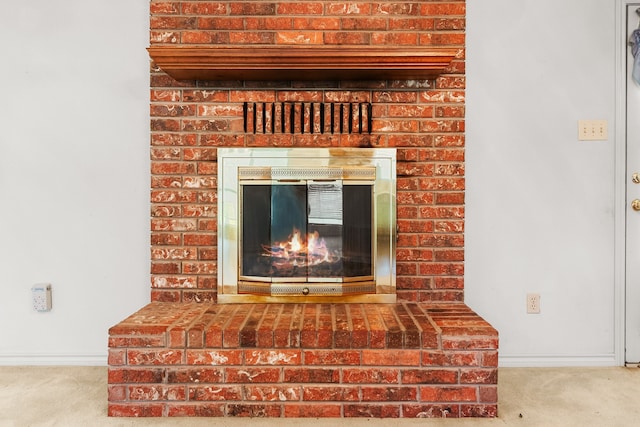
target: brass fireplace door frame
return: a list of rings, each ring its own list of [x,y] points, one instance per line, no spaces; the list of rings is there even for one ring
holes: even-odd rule
[[[396,149],[338,148],[219,148],[218,153],[218,303],[294,302],[346,302],[391,303],[396,301],[395,266],[396,219]],[[245,281],[246,277],[241,277],[239,268],[241,228],[241,208],[240,197],[241,183],[247,179],[272,181],[296,179],[335,179],[371,183],[373,188],[372,258],[374,266],[374,276],[364,281],[343,281],[339,283],[330,278],[325,281],[315,279],[310,283],[294,283],[286,279],[280,280],[276,278]]]

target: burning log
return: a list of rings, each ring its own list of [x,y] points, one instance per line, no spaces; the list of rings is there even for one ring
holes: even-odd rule
[[[284,242],[276,242],[271,245],[262,245],[263,251],[262,256],[271,258],[273,266],[280,268],[307,267],[327,263],[331,264],[339,262],[342,258],[339,251],[331,251],[327,246],[325,239],[321,237],[317,231],[307,234],[306,240],[303,239],[299,230],[294,229],[288,240]]]

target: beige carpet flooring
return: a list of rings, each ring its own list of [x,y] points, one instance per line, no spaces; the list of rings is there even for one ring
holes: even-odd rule
[[[495,419],[426,420],[422,419],[257,419],[235,418],[154,418],[148,419],[110,418],[106,416],[107,367],[0,367],[0,426],[240,426],[263,427],[269,426],[356,427],[433,426],[560,426],[640,426],[640,368],[501,368],[499,372],[499,417]]]

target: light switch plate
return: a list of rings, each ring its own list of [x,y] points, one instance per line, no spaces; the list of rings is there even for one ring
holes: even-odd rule
[[[608,140],[608,125],[607,120],[578,120],[578,140],[585,141]]]

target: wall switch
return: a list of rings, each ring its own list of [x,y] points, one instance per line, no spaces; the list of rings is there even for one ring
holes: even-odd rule
[[[32,299],[33,307],[36,311],[41,312],[46,312],[51,310],[52,306],[52,293],[50,284],[36,284],[31,288],[32,294]]]
[[[608,140],[608,125],[607,120],[578,120],[578,140],[584,141],[603,140]]]
[[[540,294],[534,293],[529,293],[531,294],[527,294],[527,313],[530,314],[539,314],[540,312]]]

